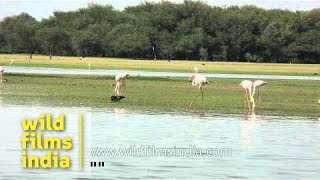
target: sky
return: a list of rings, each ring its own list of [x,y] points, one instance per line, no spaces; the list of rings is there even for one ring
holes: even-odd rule
[[[105,5],[111,5],[117,9],[121,10],[128,6],[137,5],[146,0],[81,0],[0,0],[0,20],[8,16],[17,15],[23,12],[27,13],[39,20],[50,17],[54,11],[65,11],[76,10],[80,8],[86,7],[88,3],[95,3]],[[241,6],[246,5],[255,5],[263,8],[270,9],[278,8],[282,9],[299,10],[309,10],[315,8],[320,8],[320,0],[201,0],[204,2],[213,6],[221,6],[223,7],[233,5],[237,5]],[[173,2],[183,2],[183,0],[167,0]],[[149,2],[158,2],[162,0],[147,0]]]

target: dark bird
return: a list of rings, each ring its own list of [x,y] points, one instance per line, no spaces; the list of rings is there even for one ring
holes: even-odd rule
[[[111,96],[111,101],[114,102],[119,102],[126,97],[124,96]]]

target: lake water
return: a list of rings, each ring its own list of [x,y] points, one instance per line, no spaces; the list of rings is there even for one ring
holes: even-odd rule
[[[30,67],[5,66],[5,72],[11,73],[24,74],[52,74],[75,75],[111,75],[113,76],[119,73],[128,73],[132,76],[155,77],[186,77],[190,75],[190,73],[172,72],[159,72],[145,71],[123,70],[113,70],[95,69],[91,70],[81,69],[76,69],[54,68]],[[268,79],[291,80],[320,80],[320,76],[297,76],[275,75],[265,75],[243,74],[225,74],[205,73],[201,73],[205,76],[211,78],[228,78],[251,79]]]
[[[320,175],[320,122],[316,118],[298,117],[286,117],[272,116],[193,113],[147,111],[137,111],[117,108],[111,109],[102,109],[62,107],[24,106],[0,104],[0,139],[1,143],[0,150],[0,179],[15,179],[19,178],[28,179],[192,179],[236,179],[240,178],[253,179],[318,179]],[[41,113],[49,113],[56,118],[60,113],[64,113],[66,117],[66,130],[62,132],[49,132],[45,135],[68,136],[72,137],[73,148],[69,151],[63,151],[62,153],[70,156],[72,160],[72,168],[67,170],[55,169],[48,170],[40,169],[22,169],[20,160],[21,152],[21,144],[20,139],[23,132],[20,122],[22,118],[36,118]],[[143,153],[142,148],[172,149],[176,148],[188,150],[192,148],[200,149],[202,153],[191,152],[182,154]],[[83,127],[83,170],[79,169],[79,117],[80,112],[84,116]],[[104,162],[104,167],[91,167],[91,162]],[[136,153],[121,154],[120,149],[130,149]],[[120,150],[112,154],[105,153],[105,150],[114,148]],[[91,153],[98,149],[103,149],[104,153]],[[30,149],[30,154],[34,153]]]

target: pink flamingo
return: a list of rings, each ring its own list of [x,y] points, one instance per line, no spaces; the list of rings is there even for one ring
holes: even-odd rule
[[[114,91],[116,92],[117,96],[121,96],[122,94],[122,92],[121,92],[123,88],[125,85],[125,81],[128,76],[129,78],[129,74],[124,73],[116,75],[115,79],[116,83],[116,86]]]
[[[260,97],[262,93],[260,93],[260,88],[266,84],[268,83],[266,82],[261,80],[257,80],[253,82],[253,91],[252,96],[254,96],[256,88],[257,86],[258,90],[258,98],[260,104],[261,101],[261,97]]]
[[[248,80],[243,80],[240,84],[240,85],[244,90],[245,91],[244,96],[244,105],[247,100],[247,102],[249,110],[250,111],[254,111],[255,107],[255,104],[253,96],[251,92],[252,92],[252,89],[253,85],[252,81]],[[252,107],[250,107],[250,102],[252,103]]]
[[[3,81],[3,77],[4,69],[1,65],[0,68],[0,81],[2,84]]]
[[[196,95],[192,101],[191,101],[189,106],[191,109],[193,102],[194,104],[195,99],[200,95],[201,92],[202,98],[202,104],[204,101],[204,99],[202,87],[208,84],[209,84],[209,83],[206,77],[202,76],[203,75],[198,74],[198,68],[196,68],[198,67],[194,68],[195,73],[190,75],[189,77],[189,81],[192,82],[192,86],[197,87],[199,88],[200,92],[196,94]]]

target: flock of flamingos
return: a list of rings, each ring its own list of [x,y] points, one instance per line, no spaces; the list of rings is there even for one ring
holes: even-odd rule
[[[253,82],[249,80],[245,80],[240,83],[240,85],[244,90],[244,104],[246,100],[248,105],[249,111],[250,112],[254,113],[256,105],[255,106],[254,96],[256,88],[258,88],[258,92],[259,102],[260,100],[260,87],[261,87],[266,84],[266,82],[261,80],[257,80]],[[198,69],[196,66],[194,69],[194,73],[189,76],[189,80],[192,84],[192,86],[197,87],[198,87],[199,91],[190,103],[189,107],[191,108],[193,104],[196,99],[200,94],[201,92],[202,98],[202,103],[203,101],[203,92],[202,87],[208,84],[209,84],[209,82],[206,77],[198,73]],[[116,96],[112,96],[111,99],[113,101],[119,101],[125,97],[122,94],[123,87],[125,86],[125,80],[130,75],[126,73],[122,73],[115,76],[116,85],[115,86],[115,90]],[[3,78],[4,68],[0,66],[0,79],[1,83],[3,82]],[[12,64],[13,62],[9,63]]]
[[[266,84],[268,83],[266,82],[261,80],[257,80],[253,82],[249,80],[243,80],[240,84],[240,85],[244,90],[244,103],[248,104],[249,113],[254,113],[256,107],[254,97],[254,95],[257,87],[258,91],[258,94],[259,102],[261,101],[260,96],[260,88]],[[209,84],[209,82],[206,77],[198,73],[198,69],[196,66],[194,69],[194,73],[189,76],[189,80],[192,84],[192,86],[196,87],[200,90],[199,91],[190,103],[189,106],[191,108],[193,104],[197,97],[201,94],[202,96],[202,103],[203,101],[203,89],[202,89],[205,85]],[[128,76],[129,78],[129,74],[125,73],[121,73],[121,74],[116,75],[115,80],[116,81],[115,90],[116,96],[112,96],[110,100],[115,100],[116,98],[114,97],[118,97],[117,101],[118,100],[120,100],[125,97],[122,94],[122,90],[125,85],[125,81]]]
[[[256,106],[254,97],[256,89],[257,87],[258,91],[258,98],[259,102],[261,101],[260,97],[260,93],[261,87],[268,83],[266,82],[261,80],[257,80],[253,82],[249,80],[243,80],[240,84],[240,85],[244,90],[244,104],[248,103],[247,104],[249,112],[250,113],[254,114]],[[203,89],[202,89],[205,85],[209,84],[209,82],[206,77],[198,73],[198,69],[196,66],[194,69],[194,73],[193,73],[189,76],[189,80],[192,84],[192,86],[196,87],[200,90],[199,91],[192,100],[189,105],[190,109],[197,97],[201,94],[202,98],[202,102],[204,102]],[[123,93],[123,89],[125,85],[125,81],[129,76],[130,75],[126,73],[122,73],[115,76],[115,90],[114,90],[116,94],[115,96],[111,96],[111,100],[114,101],[119,101],[124,98]],[[1,65],[0,68],[0,80],[1,84],[3,81],[3,77],[4,69]],[[13,64],[15,60],[11,60],[10,65],[12,65]],[[318,100],[318,104],[320,104],[320,100]],[[89,68],[90,70],[90,65]]]

